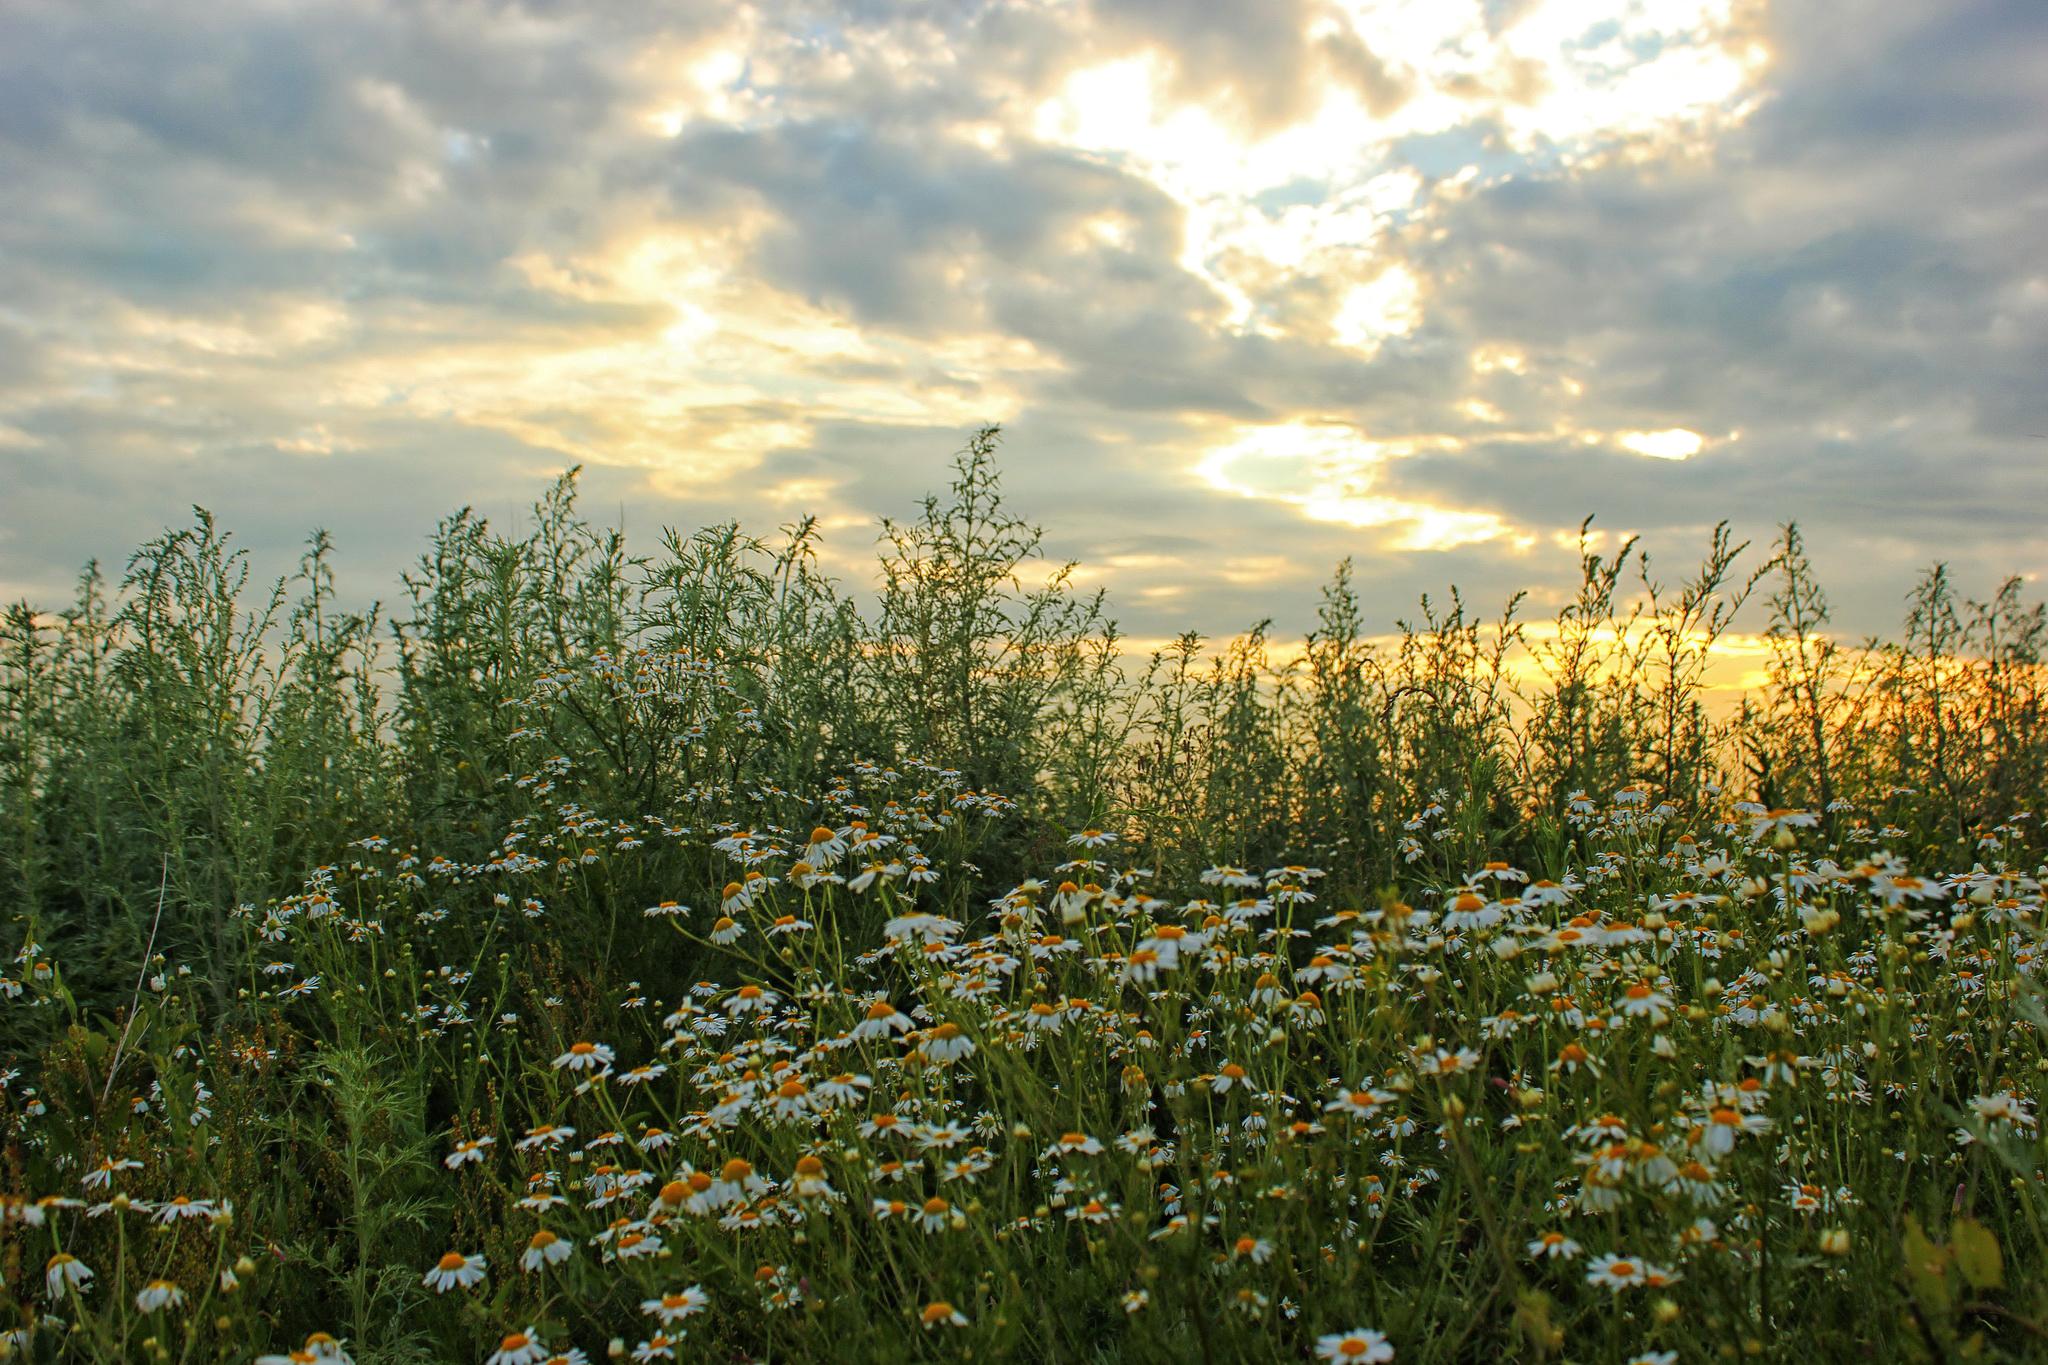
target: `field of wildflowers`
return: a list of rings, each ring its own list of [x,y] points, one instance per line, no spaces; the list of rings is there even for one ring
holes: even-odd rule
[[[1761,555],[1717,532],[1697,575],[1669,588],[1631,550],[1584,554],[1581,596],[1541,635],[1439,603],[1382,641],[1341,569],[1305,647],[1277,665],[1262,627],[1214,651],[1191,635],[1144,661],[1000,502],[990,429],[958,458],[950,491],[883,531],[877,596],[826,580],[807,523],[770,542],[711,527],[644,559],[578,518],[567,479],[513,540],[464,512],[444,522],[393,618],[338,611],[322,537],[295,578],[264,594],[209,518],[150,543],[111,592],[89,571],[70,611],[12,610],[0,646],[0,857],[15,965],[0,982],[0,1357],[35,1361],[486,1362],[997,1359],[1443,1361],[2016,1360],[2048,1358],[2040,803],[2048,789],[2042,614],[2009,583],[1984,604],[1962,601],[1939,569],[1911,592],[1903,642],[1838,642],[1794,528]],[[1769,684],[1718,710],[1704,688],[1710,650],[1745,611],[1769,645]]]

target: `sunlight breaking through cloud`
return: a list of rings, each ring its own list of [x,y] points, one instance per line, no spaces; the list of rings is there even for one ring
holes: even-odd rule
[[[1631,431],[1619,433],[1617,443],[1631,452],[1651,458],[1676,461],[1687,460],[1704,449],[1705,441],[1698,433],[1682,428],[1653,431]]]
[[[284,19],[242,0],[186,16],[29,3],[9,11],[0,78],[0,172],[14,193],[0,229],[0,450],[42,511],[0,542],[0,587],[45,594],[85,557],[146,536],[200,496],[296,531],[325,520],[345,544],[424,530],[428,490],[458,505],[576,461],[640,521],[819,513],[851,527],[892,511],[979,422],[1008,424],[1019,492],[1060,516],[1077,558],[1139,556],[1130,585],[1146,630],[1251,609],[1260,589],[1187,547],[1252,533],[1290,564],[1289,585],[1350,554],[1407,593],[1416,548],[1456,546],[1467,584],[1520,585],[1533,570],[1520,551],[1593,513],[1690,535],[1732,501],[1905,572],[1932,554],[2000,543],[2041,571],[2039,439],[2048,419],[2031,361],[2048,341],[2030,235],[2047,110],[2037,59],[2048,20],[1978,0],[1922,9],[1855,0],[1839,15],[1760,0],[1294,0],[1183,6],[1120,0],[1021,0],[1000,6],[798,5],[498,12],[373,0]],[[1981,475],[1942,499],[1923,496],[1958,459]],[[1914,496],[1913,526],[1871,515]]]
[[[1277,502],[1299,508],[1306,517],[1359,529],[1383,529],[1391,532],[1391,543],[1401,550],[1444,550],[1510,536],[1512,528],[1498,516],[1374,494],[1375,471],[1385,461],[1413,451],[1414,447],[1373,442],[1347,427],[1292,424],[1240,429],[1234,440],[1209,452],[1196,467],[1196,474],[1212,488],[1242,497]]]

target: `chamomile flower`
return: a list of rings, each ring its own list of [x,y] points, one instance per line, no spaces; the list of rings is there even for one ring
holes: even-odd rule
[[[965,1226],[965,1217],[960,1213],[945,1199],[934,1196],[925,1201],[914,1220],[922,1230],[928,1233],[937,1233],[953,1227]]]
[[[1589,1263],[1585,1278],[1587,1283],[1617,1292],[1646,1283],[1648,1266],[1644,1261],[1609,1254],[1597,1257]]]
[[[70,1294],[82,1292],[94,1277],[94,1272],[76,1256],[61,1251],[48,1258],[45,1269],[45,1284],[51,1300],[60,1300]]]
[[[1248,1085],[1249,1071],[1243,1066],[1235,1062],[1225,1061],[1208,1082],[1208,1088],[1218,1094],[1228,1093],[1233,1087],[1243,1084]]]
[[[153,1221],[164,1224],[191,1219],[212,1219],[221,1211],[213,1201],[177,1195],[160,1205],[153,1217]]]
[[[459,1140],[444,1161],[444,1165],[452,1171],[467,1163],[480,1163],[484,1160],[487,1149],[495,1143],[495,1137],[484,1135],[477,1138]]]
[[[1726,1155],[1734,1149],[1739,1135],[1746,1133],[1757,1134],[1769,1131],[1771,1124],[1766,1116],[1745,1113],[1733,1106],[1717,1105],[1710,1109],[1704,1122],[1698,1123],[1693,1130],[1693,1141],[1711,1159]]]
[[[1231,1248],[1231,1258],[1239,1260],[1247,1260],[1255,1264],[1264,1264],[1273,1257],[1275,1249],[1272,1243],[1265,1239],[1245,1236],[1237,1239]]]
[[[252,1365],[353,1365],[353,1361],[338,1339],[325,1332],[315,1331],[307,1336],[302,1347],[284,1354],[266,1354],[255,1357]]]
[[[772,1010],[780,1001],[780,995],[755,984],[744,984],[730,995],[724,1005],[725,1010],[735,1018],[752,1013],[764,1013]]]
[[[144,1163],[133,1159],[118,1159],[109,1157],[104,1159],[82,1178],[81,1183],[87,1189],[110,1187],[114,1176],[123,1172],[142,1169]]]
[[[1326,1112],[1361,1120],[1369,1120],[1377,1116],[1384,1107],[1395,1102],[1397,1096],[1392,1092],[1364,1085],[1358,1089],[1342,1091],[1323,1107]]]
[[[557,1265],[568,1259],[575,1250],[575,1242],[546,1229],[540,1229],[533,1234],[520,1258],[521,1270],[533,1274],[548,1266]]]
[[[1315,1354],[1321,1360],[1349,1365],[1374,1365],[1394,1359],[1395,1350],[1384,1333],[1370,1329],[1356,1328],[1349,1331],[1329,1334],[1319,1337],[1315,1345]]]
[[[976,1043],[968,1037],[957,1023],[945,1021],[927,1031],[921,1045],[922,1054],[932,1062],[943,1064],[964,1059],[976,1050]]]
[[[424,1276],[422,1282],[425,1286],[443,1294],[454,1288],[470,1288],[482,1282],[486,1276],[487,1265],[485,1257],[480,1254],[467,1255],[451,1251],[443,1256]]]
[[[1102,1142],[1082,1132],[1071,1131],[1064,1134],[1054,1143],[1045,1149],[1044,1155],[1048,1158],[1065,1154],[1097,1155],[1104,1150]]]
[[[901,1012],[884,997],[869,1001],[864,1007],[862,1017],[851,1030],[853,1039],[887,1038],[894,1034],[908,1033],[914,1026],[913,1021]]]
[[[486,1358],[485,1365],[541,1365],[549,1353],[537,1327],[530,1326],[503,1336],[496,1351]]]
[[[673,1326],[707,1310],[709,1305],[709,1296],[699,1285],[693,1285],[683,1289],[668,1292],[657,1298],[642,1300],[639,1306],[643,1313],[656,1317],[663,1326]]]

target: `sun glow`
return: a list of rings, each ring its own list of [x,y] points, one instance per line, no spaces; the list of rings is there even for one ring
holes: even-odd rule
[[[1631,431],[1619,433],[1616,439],[1618,444],[1631,452],[1651,458],[1673,461],[1683,461],[1699,453],[1705,447],[1704,439],[1697,433],[1683,427],[1653,431]]]
[[[1440,550],[1507,537],[1513,528],[1494,513],[1459,509],[1374,493],[1375,472],[1388,460],[1417,451],[1413,443],[1385,443],[1368,440],[1346,425],[1287,424],[1238,428],[1237,439],[1209,451],[1196,467],[1196,475],[1212,489],[1242,497],[1294,506],[1311,520],[1388,531],[1393,549]],[[1438,449],[1456,446],[1446,437],[1433,443]]]
[[[1386,338],[1411,334],[1422,320],[1421,287],[1414,274],[1403,265],[1391,266],[1366,283],[1352,288],[1332,321],[1332,334],[1341,345],[1370,354],[1376,352]]]

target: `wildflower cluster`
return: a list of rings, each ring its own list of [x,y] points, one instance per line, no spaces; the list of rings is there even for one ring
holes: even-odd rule
[[[1850,1324],[1874,1274],[1897,1258],[1893,1212],[1967,1199],[1968,1227],[2022,1255],[2039,1202],[2038,877],[2001,861],[1949,875],[1915,874],[1864,825],[1828,848],[1810,844],[1815,816],[1736,803],[1695,813],[1632,788],[1582,805],[1574,855],[1543,877],[1496,859],[1359,905],[1329,899],[1319,867],[1211,865],[1177,885],[1144,863],[1141,831],[1080,830],[1045,874],[974,898],[969,853],[1016,809],[936,764],[860,765],[815,794],[755,793],[756,821],[610,820],[567,798],[478,863],[419,856],[379,837],[245,925],[255,944],[318,968],[267,994],[278,1034],[335,1046],[370,1021],[399,1030],[457,1094],[437,1153],[444,1249],[410,1269],[421,1306],[446,1305],[492,1365],[578,1359],[602,1348],[644,1363],[732,1350],[817,1357],[957,1350],[1063,1358],[1107,1336],[1141,1359],[1312,1353],[1329,1360],[1454,1359],[1515,1333],[1531,1352],[1677,1360],[1706,1338],[1750,1343],[1827,1303]],[[204,1189],[157,1195],[193,1170],[211,1094],[281,1067],[277,1049],[246,1045],[195,1056],[188,1088],[136,1096],[118,1149],[72,1149],[16,1076],[8,1076],[10,1131],[62,1185],[7,1197],[4,1235],[42,1259],[14,1345],[75,1331],[110,1345],[207,1314],[262,1274],[232,1206]],[[664,845],[695,841],[713,878],[650,906],[614,905],[628,968],[680,942],[708,971],[664,991],[640,979],[550,989],[534,913]],[[289,1359],[346,1361],[341,1342],[317,1335]]]

